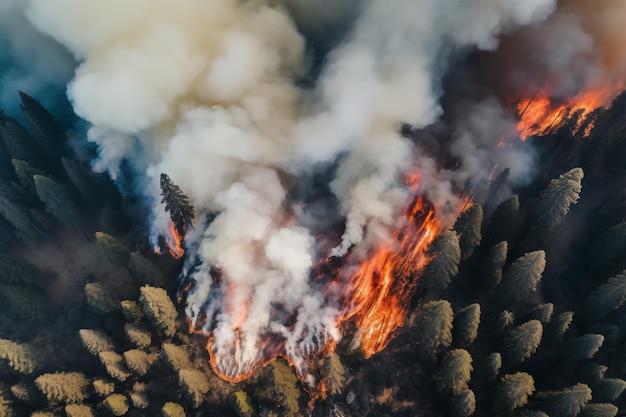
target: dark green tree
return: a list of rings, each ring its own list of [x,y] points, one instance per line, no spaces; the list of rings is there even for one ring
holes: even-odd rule
[[[164,279],[163,274],[158,265],[143,256],[138,252],[132,252],[130,255],[128,266],[134,277],[143,285],[148,285],[160,287],[164,285]]]
[[[188,226],[191,225],[194,218],[194,209],[188,198],[177,185],[173,183],[167,174],[161,173],[160,180],[161,194],[162,198],[161,203],[165,204],[165,209],[168,213],[178,232],[182,236],[184,234]]]
[[[66,225],[80,227],[82,223],[80,213],[74,202],[74,196],[70,189],[61,183],[49,177],[41,175],[35,175],[33,178],[37,194],[39,198],[45,205],[46,211],[57,219],[62,223]]]
[[[554,304],[549,303],[539,305],[530,312],[531,318],[539,320],[544,326],[548,324],[552,317],[554,309]]]
[[[506,349],[506,356],[514,363],[520,363],[524,361],[528,358],[535,352],[541,341],[543,332],[543,328],[541,324],[538,320],[531,320],[523,324],[512,329],[505,338],[504,341]]]
[[[193,408],[199,407],[205,401],[205,396],[208,392],[210,387],[209,382],[204,374],[200,371],[196,369],[181,369],[178,373],[178,382],[182,389],[186,399],[191,403]]]
[[[345,381],[345,369],[339,357],[334,351],[325,356],[321,370],[325,385],[327,389],[327,393],[331,395],[337,395],[341,393],[344,387]]]
[[[508,244],[506,241],[502,241],[491,248],[487,254],[484,264],[484,275],[486,279],[487,288],[491,289],[496,287],[502,281],[502,272],[507,258],[508,250]]]
[[[414,333],[417,339],[417,349],[418,355],[424,359],[430,360],[434,360],[438,354],[448,349],[452,342],[452,331],[454,315],[452,308],[449,302],[445,300],[439,300],[426,303],[421,308],[415,324],[416,329]]]
[[[513,313],[507,310],[503,310],[498,316],[498,330],[501,332],[506,332],[511,329],[515,322],[515,317]]]
[[[439,391],[451,391],[455,396],[468,389],[468,383],[471,377],[471,373],[473,369],[472,364],[472,357],[465,349],[453,349],[444,356],[433,378]]]
[[[494,399],[494,409],[500,412],[507,412],[527,404],[528,398],[535,390],[534,379],[530,374],[523,372],[519,372],[514,374],[508,374],[501,378],[496,395]]]
[[[566,345],[566,356],[572,360],[578,360],[591,359],[601,347],[604,342],[604,336],[599,334],[586,334],[579,337],[576,337],[569,340]]]
[[[77,162],[66,157],[62,157],[61,161],[65,172],[70,181],[75,188],[79,192],[81,197],[86,201],[94,205],[99,205],[102,201],[102,195],[98,192],[98,188],[91,175],[91,172],[87,170]]]
[[[487,376],[491,379],[495,379],[498,375],[500,371],[502,364],[502,358],[500,352],[495,352],[490,354],[487,358],[486,363],[486,370]]]
[[[84,290],[88,304],[98,313],[105,314],[120,310],[120,297],[118,293],[114,288],[107,284],[102,282],[94,282],[85,284]]]
[[[37,166],[42,166],[43,158],[43,154],[40,148],[22,127],[13,119],[9,118],[0,123],[0,137],[8,154],[8,159],[14,159],[26,161]]]
[[[596,402],[614,402],[622,393],[626,388],[626,381],[618,378],[603,378],[602,380],[596,383],[592,384],[593,390],[593,400]]]
[[[14,159],[12,159],[11,162],[14,168],[15,173],[21,185],[34,196],[37,197],[37,195],[34,180],[34,175],[44,175],[45,173],[38,168],[34,167],[26,161]]]
[[[130,259],[130,252],[128,248],[114,237],[104,232],[95,232],[95,238],[98,245],[102,250],[109,261],[114,265],[128,266]]]
[[[187,352],[184,347],[175,345],[170,343],[163,343],[162,348],[163,348],[162,353],[165,360],[174,372],[178,373],[180,370],[193,368]]]
[[[255,394],[259,400],[274,404],[281,416],[288,417],[297,417],[299,414],[299,403],[300,391],[297,387],[297,378],[290,367],[281,360],[273,360],[265,369],[262,388],[256,389]]]
[[[626,299],[626,270],[614,277],[609,278],[609,280],[598,287],[588,296],[584,303],[583,308],[585,313],[585,317],[591,320],[598,320],[603,318],[612,310],[616,310],[623,304]]]
[[[151,335],[150,331],[148,327],[142,324],[138,323],[126,323],[124,326],[124,331],[127,339],[133,344],[138,347],[143,348],[150,346],[151,342]]]
[[[457,233],[459,240],[459,245],[461,252],[461,260],[466,260],[473,254],[474,250],[481,242],[481,229],[483,218],[483,210],[481,205],[477,203],[473,203],[459,215],[454,225],[453,230]]]
[[[483,243],[488,246],[491,246],[499,242],[511,240],[517,232],[518,224],[518,214],[520,206],[519,196],[514,195],[513,196],[501,203],[492,214],[483,234]]]
[[[25,244],[32,247],[36,246],[42,242],[51,240],[47,233],[35,222],[28,210],[13,189],[10,184],[0,183],[0,214],[15,228],[17,237]]]
[[[577,384],[560,390],[541,392],[536,396],[542,407],[541,408],[551,416],[574,417],[578,415],[592,398],[592,391],[586,384]]]
[[[448,231],[437,236],[428,247],[426,253],[431,259],[424,269],[420,281],[427,288],[437,293],[439,293],[447,288],[450,283],[452,278],[458,273],[458,268],[461,256],[458,238],[454,232]]]
[[[74,372],[55,372],[41,375],[34,380],[37,387],[51,402],[56,403],[60,402],[65,403],[81,403],[88,395],[87,388],[89,384],[88,380],[82,373]]]
[[[581,417],[615,417],[619,410],[616,406],[612,404],[602,403],[596,403],[592,404],[587,404],[586,406],[579,415]]]
[[[570,326],[573,320],[574,313],[570,311],[559,314],[554,320],[552,320],[547,329],[546,333],[550,342],[554,344],[557,344],[561,342],[565,333],[566,333]]]
[[[144,312],[155,328],[162,330],[166,336],[170,337],[174,335],[177,327],[176,322],[177,312],[175,307],[166,291],[161,288],[146,286],[141,287],[139,300],[141,303]]]
[[[536,290],[546,265],[545,252],[541,250],[528,253],[517,259],[505,272],[501,282],[496,289],[498,299],[500,303],[518,303],[524,301],[528,295]]]
[[[41,148],[51,157],[55,157],[59,155],[62,144],[66,141],[66,136],[64,132],[56,122],[53,116],[49,113],[45,107],[32,97],[21,91],[19,93],[21,101],[20,107],[28,128],[29,128]]]
[[[85,348],[91,355],[96,356],[101,352],[106,351],[112,351],[115,349],[115,345],[112,339],[106,334],[102,332],[97,330],[87,329],[80,329],[79,333],[82,343]]]
[[[473,391],[469,389],[465,389],[458,394],[454,395],[449,398],[449,405],[448,407],[451,417],[468,417],[474,414],[476,407],[476,400],[475,395]]]
[[[481,309],[479,304],[474,303],[458,311],[455,316],[453,324],[453,339],[457,345],[468,345],[472,343],[478,335],[478,330],[480,322]]]
[[[489,184],[489,192],[486,200],[485,205],[487,209],[494,206],[506,196],[510,189],[510,168],[507,167],[500,172]]]

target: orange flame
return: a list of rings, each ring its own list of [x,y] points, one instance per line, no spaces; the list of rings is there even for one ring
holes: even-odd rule
[[[517,110],[519,117],[517,129],[522,140],[525,140],[532,136],[549,134],[564,124],[569,116],[576,114],[578,117],[576,129],[583,127],[583,123],[590,113],[599,108],[607,106],[610,102],[622,89],[618,87],[584,91],[563,102],[556,103],[549,96],[538,93],[535,97],[522,99],[517,105]],[[593,127],[593,121],[585,126],[582,133],[585,138],[589,135]]]
[[[183,238],[179,233],[173,222],[170,222],[169,231],[169,236],[165,236],[166,243],[168,247],[169,252],[172,257],[176,259],[180,259],[185,253],[182,243]]]

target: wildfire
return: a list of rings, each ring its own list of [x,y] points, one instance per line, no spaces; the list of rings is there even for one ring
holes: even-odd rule
[[[612,87],[595,90],[584,91],[573,97],[564,101],[556,102],[548,96],[539,92],[534,97],[522,99],[517,105],[517,110],[519,118],[517,129],[522,141],[532,136],[549,134],[557,128],[565,123],[569,116],[577,115],[576,129],[583,127],[583,137],[588,136],[593,126],[593,122],[583,126],[585,120],[590,113],[599,108],[608,105],[613,98],[619,93],[620,88]]]
[[[185,252],[182,243],[183,238],[178,231],[173,222],[170,222],[169,231],[169,235],[164,237],[170,254],[173,258],[178,259],[183,256]]]

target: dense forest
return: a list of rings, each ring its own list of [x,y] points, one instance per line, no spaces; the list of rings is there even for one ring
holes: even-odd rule
[[[504,166],[488,186],[474,191],[453,227],[436,238],[429,247],[430,264],[410,279],[419,281],[412,312],[387,348],[367,360],[345,340],[321,357],[318,364],[323,381],[314,391],[306,387],[286,360],[276,358],[242,383],[223,382],[212,370],[206,350],[207,335],[189,333],[177,278],[183,262],[170,256],[164,242],[158,255],[148,243],[141,204],[121,192],[107,176],[90,171],[90,151],[75,144],[81,140],[75,132],[65,130],[44,107],[26,93],[20,93],[23,122],[0,112],[0,417],[23,416],[258,416],[427,416],[610,417],[625,411],[626,361],[622,353],[626,345],[626,170],[626,94],[619,96],[608,108],[597,110],[582,120],[579,113],[570,114],[560,127],[532,140],[540,156],[536,180],[508,195],[508,170]],[[161,181],[163,203],[181,235],[193,219],[193,209],[182,191],[164,174]]]

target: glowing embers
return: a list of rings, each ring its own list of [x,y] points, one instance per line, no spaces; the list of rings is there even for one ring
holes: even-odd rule
[[[539,91],[534,97],[520,100],[517,105],[519,120],[517,127],[520,137],[524,140],[532,136],[549,134],[575,116],[575,124],[573,128],[577,131],[582,129],[581,133],[585,137],[589,135],[593,126],[593,120],[586,121],[589,115],[596,109],[609,105],[611,100],[619,93],[620,87],[586,91],[569,99],[557,102]]]
[[[185,252],[182,244],[183,238],[175,226],[173,222],[170,222],[169,231],[168,235],[164,236],[170,255],[174,258],[177,259],[181,258]]]
[[[403,325],[409,304],[417,284],[417,275],[429,260],[425,254],[426,248],[441,230],[435,217],[433,207],[420,196],[405,212],[406,221],[403,227],[393,232],[394,244],[383,244],[360,264],[350,280],[347,314],[341,320],[354,319],[358,330],[355,338],[360,339],[360,345],[365,357],[369,357],[383,349],[389,342],[395,329]]]

